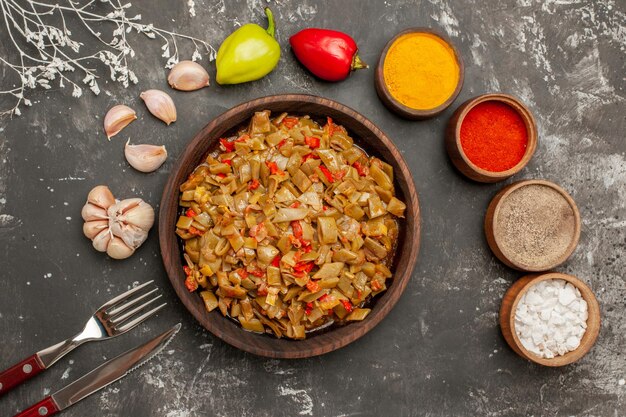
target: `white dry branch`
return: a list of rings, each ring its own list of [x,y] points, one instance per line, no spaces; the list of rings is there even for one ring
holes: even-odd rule
[[[4,50],[7,56],[0,56],[0,69],[4,67],[15,73],[17,77],[4,76],[0,84],[0,97],[12,97],[13,108],[0,109],[0,116],[21,115],[20,106],[32,106],[32,101],[27,98],[27,91],[36,88],[51,89],[54,81],[60,88],[71,87],[73,97],[80,97],[85,87],[97,95],[100,91],[100,73],[94,66],[107,66],[110,78],[126,87],[139,81],[130,67],[128,60],[136,55],[127,34],[134,32],[151,39],[159,39],[164,42],[162,46],[162,57],[166,58],[165,68],[170,68],[180,61],[177,40],[192,42],[194,49],[191,60],[196,61],[202,58],[202,53],[209,54],[209,61],[215,58],[215,49],[208,43],[200,39],[159,28],[142,22],[141,14],[130,16],[131,3],[122,4],[121,0],[86,0],[82,1],[58,0],[54,3],[32,0],[0,0],[0,34],[6,40]],[[72,37],[72,31],[85,31],[98,47],[86,53],[87,46]],[[188,1],[189,13],[195,16],[194,1]],[[10,87],[2,84],[13,83]]]

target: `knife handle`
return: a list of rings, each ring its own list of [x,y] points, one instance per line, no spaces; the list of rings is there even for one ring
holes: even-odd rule
[[[59,412],[60,410],[57,405],[51,397],[52,396],[48,396],[36,404],[21,412],[13,417],[34,417],[51,416]]]
[[[35,353],[24,360],[2,372],[0,372],[0,396],[11,390],[11,389],[33,377],[43,371],[45,368]]]

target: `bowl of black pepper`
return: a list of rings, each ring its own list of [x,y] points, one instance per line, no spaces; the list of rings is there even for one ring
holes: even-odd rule
[[[497,258],[509,267],[522,271],[537,272],[550,270],[566,261],[574,251],[578,243],[581,227],[579,211],[573,199],[564,189],[549,181],[541,180],[522,180],[509,185],[501,190],[492,200],[486,212],[484,228],[488,244]]]

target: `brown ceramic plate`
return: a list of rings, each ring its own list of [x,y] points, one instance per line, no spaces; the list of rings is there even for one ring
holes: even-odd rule
[[[196,135],[177,161],[164,188],[159,215],[159,238],[164,265],[174,289],[184,305],[201,324],[216,336],[236,347],[254,354],[276,358],[301,358],[319,355],[338,349],[358,339],[378,324],[389,312],[397,302],[408,283],[418,255],[420,238],[420,212],[417,192],[409,169],[399,151],[387,136],[369,120],[352,109],[331,100],[309,95],[277,95],[257,99],[238,105],[214,119]],[[182,246],[175,233],[175,225],[179,211],[178,203],[179,187],[194,169],[217,145],[219,138],[227,136],[249,120],[255,112],[268,109],[275,115],[284,112],[301,115],[308,115],[322,123],[327,116],[345,127],[358,145],[371,155],[377,156],[393,166],[395,175],[394,183],[398,197],[407,204],[406,217],[401,223],[398,245],[391,269],[394,275],[387,291],[374,298],[370,303],[372,311],[365,320],[341,326],[333,326],[308,334],[306,339],[297,341],[277,338],[269,335],[247,332],[236,322],[223,316],[217,311],[207,313],[199,295],[185,289],[182,259]]]

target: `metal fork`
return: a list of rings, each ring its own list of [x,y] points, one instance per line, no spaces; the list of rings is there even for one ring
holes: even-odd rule
[[[84,343],[90,341],[104,340],[124,334],[152,316],[166,305],[166,302],[148,310],[162,295],[156,294],[158,287],[147,291],[146,287],[154,281],[148,281],[110,300],[100,307],[87,322],[83,330],[73,337],[35,353],[7,370],[0,373],[0,396],[13,388],[47,369],[65,355]]]

